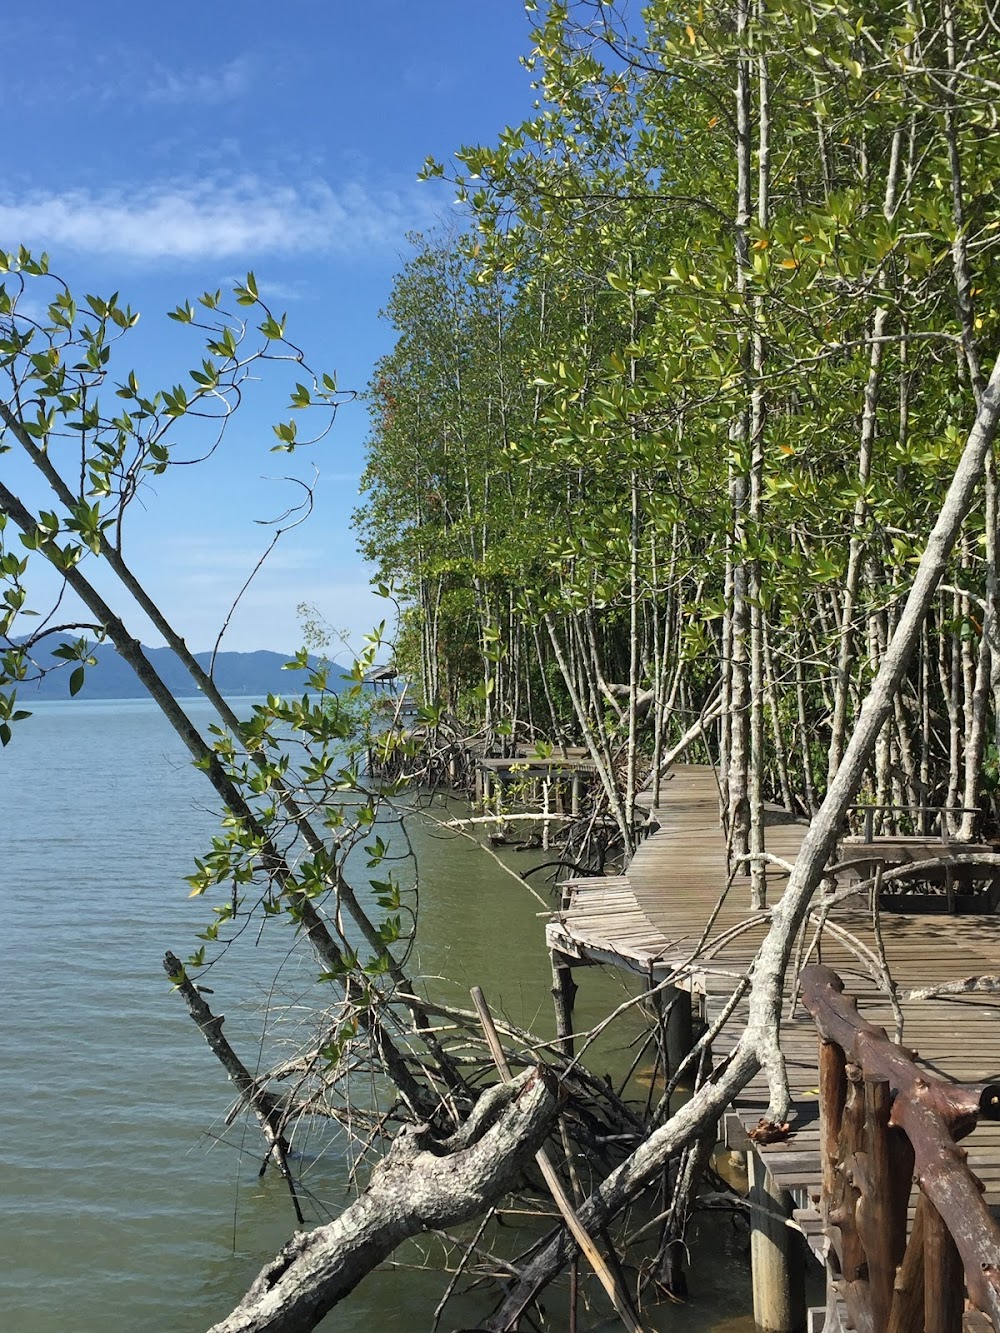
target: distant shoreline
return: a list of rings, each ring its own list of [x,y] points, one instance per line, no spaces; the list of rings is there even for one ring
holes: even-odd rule
[[[16,684],[18,700],[26,706],[47,701],[129,701],[148,697],[146,689],[130,667],[111,645],[103,644],[91,649],[97,664],[87,668],[83,686],[72,700],[69,691],[69,675],[73,664],[52,657],[51,662],[40,656],[35,660],[48,671],[41,681]],[[206,672],[211,665],[215,687],[226,698],[261,698],[271,694],[284,696],[299,695],[305,691],[311,674],[322,665],[320,658],[310,657],[308,668],[285,669],[285,664],[295,656],[263,649],[252,652],[220,652],[214,657],[208,652],[194,654],[197,661]],[[193,687],[190,675],[171,649],[143,647],[143,653],[166,687],[178,699],[203,698]],[[338,663],[331,663],[329,688],[336,692],[343,687],[345,667]]]
[[[89,695],[84,691],[74,697],[54,695],[50,693],[36,697],[18,691],[18,704],[29,708],[70,705],[81,705],[148,704],[156,709],[160,707],[148,693],[122,696]],[[254,701],[266,699],[267,693],[240,694],[224,690],[224,698],[234,701]],[[213,706],[203,693],[186,695],[173,696],[179,704],[206,703]],[[301,691],[270,691],[271,694],[286,696],[290,693],[301,693]]]

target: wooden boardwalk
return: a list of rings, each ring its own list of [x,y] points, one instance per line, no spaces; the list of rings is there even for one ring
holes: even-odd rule
[[[530,751],[528,746],[518,746],[516,756],[506,758],[476,757],[474,764],[476,802],[488,806],[495,794],[502,798],[505,785],[513,781],[517,787],[533,788],[543,803],[543,811],[548,816],[553,800],[557,812],[563,809],[563,788],[567,787],[568,806],[574,817],[579,813],[583,782],[596,774],[596,764],[578,747],[561,747],[544,757]]]
[[[714,1017],[746,971],[767,928],[767,921],[752,922],[748,877],[737,876],[705,939],[705,930],[727,881],[726,845],[720,825],[718,793],[713,769],[694,765],[675,767],[652,814],[656,829],[637,850],[624,876],[570,882],[564,889],[563,909],[548,927],[548,944],[578,962],[610,963],[659,980],[677,967],[685,967],[683,987],[690,989],[706,1019]],[[1000,914],[959,916],[883,912],[881,925],[890,972],[902,992],[978,975],[1000,973]],[[1000,1076],[1000,1002],[975,994],[955,998],[904,1002],[904,1043],[918,1050],[921,1063],[942,1076],[964,1082],[997,1081]],[[815,1231],[820,1182],[817,1097],[817,1039],[811,1018],[798,1006],[783,1023],[782,1040],[794,1102],[789,1137],[760,1151],[778,1187],[791,1191],[803,1231]],[[811,958],[837,970],[867,1018],[893,1031],[892,1010],[869,973],[835,933],[837,926],[850,931],[868,948],[876,946],[871,916],[866,904],[837,910]],[[972,1168],[985,1183],[989,1204],[1000,1208],[1000,1125],[982,1123],[965,1143]],[[754,1126],[767,1106],[767,1089],[759,1077],[740,1096],[729,1128],[731,1146],[746,1146],[745,1132]],[[774,809],[767,814],[766,851],[794,862],[806,825]],[[738,1008],[716,1050],[720,1053],[736,1040],[744,1017]],[[781,894],[785,875],[768,868],[769,902]],[[748,920],[750,928],[727,939],[727,933]]]

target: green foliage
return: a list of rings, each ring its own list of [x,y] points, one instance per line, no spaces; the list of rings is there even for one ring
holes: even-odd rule
[[[1000,165],[991,80],[1000,41],[975,2],[948,8],[947,23],[897,0],[872,10],[804,1],[749,9],[744,30],[726,5],[668,6],[655,0],[638,17],[615,5],[541,4],[530,62],[538,98],[534,114],[489,145],[462,148],[456,186],[473,219],[468,235],[425,243],[399,278],[387,313],[400,335],[368,390],[373,422],[362,540],[409,605],[409,667],[425,681],[425,694],[494,724],[537,688],[548,667],[533,638],[543,616],[605,680],[628,679],[632,634],[648,679],[678,663],[704,703],[726,669],[733,567],[754,570],[778,661],[806,660],[810,703],[820,717],[831,705],[825,673],[839,651],[851,532],[860,546],[864,579],[851,594],[854,624],[874,626],[903,593],[975,410],[968,365],[988,365],[1000,338],[1000,227],[992,188]],[[737,216],[735,87],[740,69],[749,77],[752,213]],[[973,518],[962,555],[965,587],[983,587],[981,518]],[[760,73],[770,88],[766,196],[760,196]],[[779,700],[793,686],[787,667],[773,688],[775,716],[793,717]],[[546,677],[558,713],[568,686],[561,672]],[[850,667],[860,687],[871,666],[863,650]],[[868,464],[859,463],[862,431],[875,441]],[[944,608],[930,633],[949,635]],[[428,161],[425,175],[445,176],[444,165]]]
[[[233,310],[218,290],[168,312],[200,342],[193,368],[165,389],[148,390],[134,369],[119,370],[120,343],[139,319],[118,297],[89,295],[79,304],[42,258],[23,250],[0,258],[0,378],[0,744],[12,740],[12,725],[30,714],[17,706],[18,686],[46,671],[66,666],[70,696],[84,689],[95,643],[108,639],[124,652],[135,644],[90,574],[97,564],[103,588],[119,578],[154,618],[160,616],[124,563],[133,503],[149,482],[222,448],[231,420],[265,361],[273,377],[287,370],[293,421],[275,426],[280,448],[291,452],[325,436],[344,396],[333,375],[312,373],[299,349],[287,340],[285,320],[265,305],[253,273],[233,289]],[[250,919],[284,916],[323,940],[322,957],[364,980],[360,996],[372,993],[373,977],[395,985],[400,954],[409,946],[409,908],[398,890],[369,918],[343,878],[345,861],[355,843],[377,834],[378,806],[359,775],[367,739],[380,724],[360,683],[381,644],[384,627],[371,636],[351,686],[339,694],[332,667],[320,666],[308,676],[308,693],[294,697],[271,696],[240,722],[222,700],[212,697],[220,717],[206,747],[174,701],[153,682],[158,698],[226,805],[219,831],[188,877],[191,897],[209,897],[211,914],[184,974],[212,966]],[[53,627],[51,611],[28,604],[33,560],[54,566],[94,616],[92,623]],[[330,895],[346,894],[355,930],[370,949],[365,962],[310,912]],[[27,462],[42,479],[46,506],[33,513],[17,492]],[[212,683],[190,662],[194,685],[211,695]],[[309,668],[305,648],[288,666]],[[20,472],[6,466],[10,454],[19,454]]]

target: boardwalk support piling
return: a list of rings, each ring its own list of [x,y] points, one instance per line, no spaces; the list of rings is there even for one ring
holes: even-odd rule
[[[691,992],[669,985],[663,996],[667,1012],[664,1017],[667,1022],[667,1062],[672,1074],[687,1057],[696,1041],[692,1032],[691,1017]]]
[[[573,1012],[575,996],[578,988],[573,978],[571,969],[565,956],[556,950],[550,950],[553,983],[552,992],[555,1010],[556,1030],[561,1052],[570,1059],[575,1054],[573,1031]]]
[[[797,1234],[786,1224],[791,1215],[792,1201],[789,1192],[779,1189],[757,1152],[752,1150],[748,1153],[751,1217],[751,1254],[754,1318],[758,1333],[802,1333],[806,1326],[806,1308],[803,1279],[804,1259],[797,1251]]]
[[[666,1085],[694,1046],[691,992],[674,986],[657,987],[651,967],[647,977],[650,1010],[654,1021],[658,1055],[658,1072],[662,1074]]]

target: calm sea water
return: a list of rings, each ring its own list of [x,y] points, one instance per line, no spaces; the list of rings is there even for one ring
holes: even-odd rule
[[[0,1042],[0,1329],[5,1333],[199,1333],[231,1309],[263,1263],[296,1227],[283,1185],[273,1170],[258,1180],[259,1140],[255,1127],[224,1129],[230,1086],[163,976],[161,961],[166,948],[186,957],[209,916],[207,904],[188,901],[184,876],[216,827],[212,792],[154,706],[146,702],[76,702],[39,704],[0,756],[3,802],[0,814],[0,959],[6,1000]],[[437,991],[466,1004],[469,985],[477,983],[516,1023],[550,1025],[549,981],[539,904],[471,843],[423,831],[416,834],[422,884],[419,965]],[[311,961],[282,929],[257,942],[247,935],[211,979],[213,1010],[226,1015],[226,1034],[252,1067],[262,1023],[270,1054],[308,1040],[319,1000]],[[425,1329],[444,1284],[440,1273],[415,1271],[415,1250],[402,1268],[375,1273],[324,1323],[345,1333]],[[680,1322],[684,1329],[702,1328],[748,1308],[739,1241],[725,1232],[713,1237],[700,1296]],[[313,1160],[307,1139],[301,1164],[313,1221],[335,1214],[347,1199],[348,1145],[335,1143]],[[623,995],[618,981],[589,971],[577,1003],[582,1021],[606,1011]],[[443,1328],[476,1317],[471,1301],[445,1317]],[[190,705],[196,720],[210,721],[203,701]],[[674,1310],[664,1312],[662,1326],[678,1327]]]

